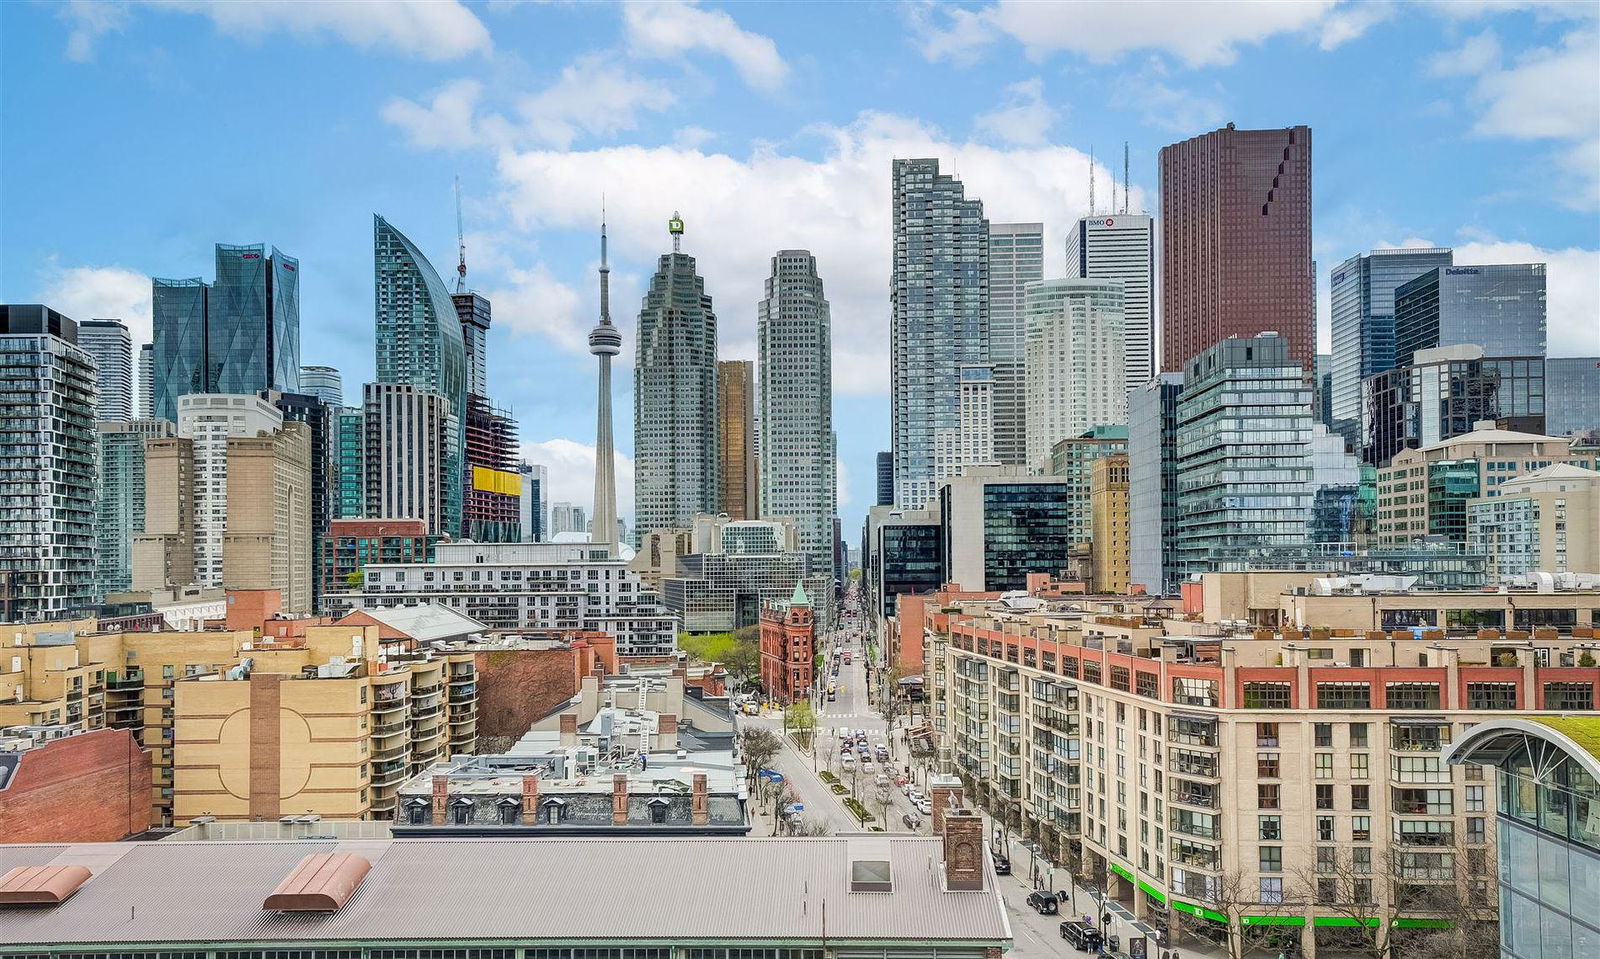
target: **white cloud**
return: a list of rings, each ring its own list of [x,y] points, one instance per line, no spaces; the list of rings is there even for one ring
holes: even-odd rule
[[[637,0],[623,5],[624,28],[630,51],[636,56],[669,60],[699,50],[725,57],[751,86],[769,90],[779,88],[788,77],[789,69],[773,40],[766,36],[743,30],[727,12],[706,9],[677,0]]]
[[[699,126],[689,125],[675,130],[673,136],[673,144],[681,149],[696,150],[700,149],[718,137],[717,133]]]
[[[146,274],[118,266],[82,266],[60,267],[52,257],[40,275],[41,302],[75,320],[102,319],[120,319],[128,326],[135,351],[143,344],[151,341],[151,278]]]
[[[594,313],[586,312],[589,305],[574,287],[562,282],[543,262],[524,268],[510,267],[501,271],[506,285],[483,292],[493,304],[497,327],[503,326],[511,331],[514,337],[533,335],[544,337],[563,350],[575,354],[588,354],[587,337],[595,322]],[[597,193],[591,206],[598,207]]]
[[[128,18],[128,10],[125,4],[108,0],[71,0],[58,10],[58,17],[70,26],[66,50],[68,59],[78,62],[88,62],[94,58],[94,43],[108,32],[120,32]]]
[[[1122,77],[1117,83],[1112,98],[1114,107],[1139,111],[1144,123],[1153,127],[1186,136],[1219,126],[1226,117],[1226,108],[1219,96],[1213,96],[1200,92],[1200,83],[1185,83],[1175,87],[1165,81],[1166,69],[1158,58],[1152,57],[1142,70]]]
[[[1501,57],[1501,47],[1496,33],[1491,29],[1470,37],[1458,49],[1437,53],[1428,59],[1428,70],[1431,75],[1444,77],[1476,75],[1498,65]]]
[[[567,148],[579,134],[610,136],[637,126],[636,114],[643,110],[660,111],[675,103],[675,96],[662,83],[636,76],[598,56],[581,57],[564,68],[558,80],[544,91],[524,97],[518,102],[518,110],[535,140]]]
[[[365,50],[387,51],[427,60],[450,60],[491,49],[491,39],[488,30],[469,9],[457,0],[430,0],[424,3],[407,0],[366,0],[362,2],[284,3],[279,0],[148,0],[155,7],[207,16],[222,33],[254,40],[281,30],[306,40],[332,36]]]
[[[696,257],[718,312],[723,353],[752,339],[754,312],[773,251],[806,247],[816,255],[832,309],[835,390],[847,394],[882,394],[890,379],[887,353],[890,210],[883,200],[894,157],[938,157],[964,181],[969,195],[982,198],[991,221],[1042,220],[1047,224],[1047,275],[1060,274],[1065,225],[1087,209],[1087,156],[1074,148],[1054,145],[1004,149],[980,143],[953,141],[915,119],[868,112],[846,126],[817,127],[807,132],[825,141],[818,160],[762,145],[744,157],[673,146],[616,146],[576,152],[541,149],[500,154],[503,202],[519,230],[590,229],[601,192],[608,193],[613,254],[621,269],[635,263],[650,268],[667,243],[664,220],[677,208],[688,222],[683,249]],[[532,295],[526,307],[502,313],[497,293],[496,316],[527,313],[541,331],[575,351],[593,312],[572,310],[573,319],[551,333],[545,329],[561,311]],[[615,292],[613,312],[620,320],[636,309]]]
[[[417,147],[459,149],[479,143],[479,133],[474,121],[474,110],[483,87],[476,79],[456,79],[433,93],[431,101],[425,106],[403,98],[393,98],[381,108],[380,114],[384,120],[404,130],[410,142]]]
[[[1512,12],[1531,12],[1540,20],[1574,19],[1594,19],[1598,12],[1595,5],[1585,0],[1433,0],[1432,6],[1433,12],[1455,19],[1467,19],[1480,17],[1485,15]]]
[[[588,514],[592,515],[596,453],[595,446],[564,438],[557,438],[543,441],[522,443],[522,457],[529,462],[547,467],[550,481],[549,503],[564,502],[583,506]],[[617,451],[614,458],[619,517],[632,518],[634,511],[634,464],[631,458]]]
[[[1600,251],[1577,248],[1545,249],[1526,242],[1483,239],[1453,246],[1457,264],[1546,263],[1547,352],[1552,356],[1595,355],[1600,352],[1600,287],[1595,280],[1600,274]]]
[[[1193,66],[1232,63],[1241,45],[1256,44],[1281,33],[1317,32],[1325,50],[1358,35],[1381,17],[1376,10],[1339,9],[1334,0],[1307,0],[1291,3],[1265,3],[1254,0],[1214,0],[1204,3],[1157,0],[1135,3],[1110,0],[1064,3],[1042,3],[1029,0],[1003,0],[976,11],[955,7],[916,11],[912,27],[925,56],[932,60],[969,58],[982,46],[1005,35],[1022,44],[1033,59],[1063,51],[1105,63],[1131,51],[1148,50],[1168,53]]]
[[[1007,86],[1005,102],[995,110],[981,115],[975,119],[976,129],[1003,143],[1028,146],[1042,145],[1048,141],[1048,133],[1058,118],[1058,111],[1045,102],[1042,79],[1036,78]]]

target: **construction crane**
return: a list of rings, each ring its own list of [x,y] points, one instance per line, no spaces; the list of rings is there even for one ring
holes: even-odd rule
[[[466,293],[465,284],[467,269],[465,255],[464,232],[460,184],[459,176],[455,176],[454,189],[458,231],[458,244],[459,260],[457,269],[458,277],[456,293]]]

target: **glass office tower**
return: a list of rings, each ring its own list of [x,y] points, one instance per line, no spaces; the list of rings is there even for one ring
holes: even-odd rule
[[[1546,353],[1546,280],[1545,263],[1438,267],[1422,274],[1395,289],[1395,366],[1412,365],[1416,351],[1445,346],[1472,344],[1482,348],[1485,356],[1538,356]]]
[[[1452,250],[1445,248],[1379,250],[1349,258],[1333,270],[1330,277],[1330,292],[1332,335],[1332,420],[1353,424],[1339,429],[1349,435],[1362,416],[1362,381],[1369,376],[1392,369],[1396,365],[1394,300],[1396,288],[1428,271],[1452,265]]]
[[[1545,360],[1546,397],[1545,410],[1547,435],[1562,436],[1588,431],[1600,431],[1600,356],[1550,358]]]
[[[989,325],[989,359],[994,368],[993,457],[1004,465],[1026,465],[1025,351],[1028,328],[1024,294],[1029,285],[1043,280],[1043,223],[990,223],[988,255]]]

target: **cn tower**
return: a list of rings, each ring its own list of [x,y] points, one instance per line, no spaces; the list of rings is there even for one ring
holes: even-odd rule
[[[601,233],[601,259],[599,268],[600,322],[589,334],[590,351],[598,358],[598,391],[595,482],[593,506],[591,542],[611,547],[617,540],[617,515],[612,406],[611,368],[612,357],[620,353],[622,345],[621,333],[613,326],[609,313],[609,276],[606,228],[603,214]]]

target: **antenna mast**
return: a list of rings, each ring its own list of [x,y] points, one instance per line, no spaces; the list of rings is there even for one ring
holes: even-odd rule
[[[1094,151],[1092,145],[1089,152],[1089,214],[1092,218],[1096,211],[1095,206],[1095,170]]]
[[[456,292],[464,294],[467,269],[465,255],[464,232],[460,184],[459,176],[455,176],[454,189],[458,231],[458,244],[459,260],[457,269],[458,277]]]
[[[1129,198],[1130,188],[1129,165],[1129,144],[1125,139],[1124,146],[1124,172],[1123,195],[1123,205],[1122,212],[1125,216],[1129,211]]]

